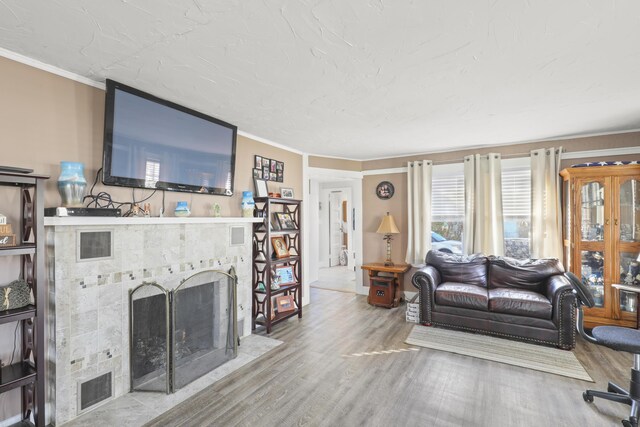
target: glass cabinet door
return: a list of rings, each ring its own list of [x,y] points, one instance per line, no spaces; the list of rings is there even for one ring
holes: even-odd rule
[[[640,288],[640,253],[621,252],[619,255],[620,262],[619,269],[618,283],[629,286],[636,286]],[[634,292],[627,292],[621,289],[620,294],[620,307],[621,311],[633,312],[633,313],[637,312],[637,296],[639,295]]]
[[[582,282],[588,286],[594,298],[595,303],[595,307],[604,307],[604,300],[605,296],[604,287],[604,257],[602,252],[598,251],[581,251],[581,276]]]
[[[589,182],[583,184],[580,189],[581,193],[581,237],[582,241],[604,241],[604,229],[605,213],[604,184],[600,182]]]
[[[638,179],[632,179],[621,180],[618,188],[619,196],[618,216],[614,221],[617,228],[619,243],[618,261],[619,260],[618,270],[614,276],[618,283],[628,286],[640,287],[640,184]],[[637,313],[638,293],[620,290],[620,310],[624,312]]]
[[[640,242],[640,188],[639,181],[635,179],[629,179],[621,184],[619,188],[620,199],[619,214],[619,219],[615,220],[619,222],[619,238],[621,243],[630,242]]]

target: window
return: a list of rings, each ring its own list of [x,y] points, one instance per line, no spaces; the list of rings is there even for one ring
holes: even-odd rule
[[[431,240],[433,249],[458,254],[462,253],[462,240],[464,217],[464,177],[462,164],[434,166],[434,172],[432,180],[432,225]]]
[[[160,172],[160,161],[148,160],[147,159],[145,167],[145,186],[149,188],[154,188],[159,180]]]
[[[502,180],[502,191],[505,249],[505,256],[521,259],[529,258],[530,254],[529,236],[530,226],[531,196],[531,172],[527,157],[526,164],[515,165],[509,160],[503,161]],[[522,159],[514,159],[523,163]]]

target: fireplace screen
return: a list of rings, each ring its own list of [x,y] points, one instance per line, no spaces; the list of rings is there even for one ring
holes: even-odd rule
[[[143,284],[131,292],[131,390],[173,392],[235,357],[237,353],[237,335],[235,275],[215,270],[209,270],[194,275],[185,280],[175,290],[160,292],[147,289],[163,290],[157,284]],[[162,296],[166,296],[165,309],[160,308]],[[148,309],[153,310],[153,314],[135,312]],[[139,293],[145,297],[140,298]]]

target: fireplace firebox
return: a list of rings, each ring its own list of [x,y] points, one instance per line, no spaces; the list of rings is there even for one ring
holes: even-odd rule
[[[236,357],[238,341],[236,303],[236,277],[234,269],[230,271],[208,270],[193,275],[183,281],[174,289],[168,290],[155,282],[143,283],[129,292],[130,328],[130,391],[152,391],[172,393],[219,366]]]

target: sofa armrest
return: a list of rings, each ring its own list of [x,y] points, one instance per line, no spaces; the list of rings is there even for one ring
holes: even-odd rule
[[[441,275],[435,267],[427,265],[413,274],[411,281],[414,286],[419,289],[420,301],[420,322],[422,323],[431,324],[431,314],[433,307],[433,303],[435,295],[435,290],[441,282]]]
[[[546,295],[552,304],[553,308],[553,315],[552,319],[559,331],[559,347],[565,349],[571,349],[575,347],[576,307],[576,301],[572,286],[567,278],[563,275],[553,275],[548,278],[546,285]]]

